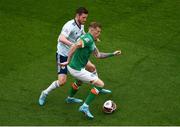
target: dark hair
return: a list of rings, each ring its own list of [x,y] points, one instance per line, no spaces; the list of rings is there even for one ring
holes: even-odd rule
[[[83,7],[78,7],[80,8],[76,9],[76,14],[79,14],[80,15],[84,13],[84,14],[88,14],[88,10],[87,9]]]
[[[100,23],[95,22],[91,22],[89,26],[89,28],[97,28],[97,27],[101,28],[102,27]]]

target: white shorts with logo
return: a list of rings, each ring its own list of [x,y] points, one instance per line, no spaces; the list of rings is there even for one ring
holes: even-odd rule
[[[94,74],[84,69],[79,70],[81,71],[77,70],[76,70],[72,68],[69,66],[67,66],[69,73],[75,78],[83,82],[88,83],[94,84],[98,79],[98,77]]]

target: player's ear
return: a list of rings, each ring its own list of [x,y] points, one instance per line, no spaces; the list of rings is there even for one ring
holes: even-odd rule
[[[90,33],[93,33],[94,32],[94,28],[90,27],[89,29]]]
[[[76,17],[79,18],[79,14],[76,14]]]

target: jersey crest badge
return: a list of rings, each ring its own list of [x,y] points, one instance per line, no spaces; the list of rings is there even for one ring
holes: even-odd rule
[[[88,38],[83,39],[87,42],[89,42],[91,40]]]

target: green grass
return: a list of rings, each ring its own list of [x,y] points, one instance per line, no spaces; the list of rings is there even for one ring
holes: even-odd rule
[[[0,0],[0,125],[180,125],[180,84],[180,27],[180,0],[99,0],[95,1],[53,0]],[[123,54],[121,57],[111,58],[103,60],[96,60],[92,57],[92,61],[97,67],[100,78],[104,80],[106,87],[114,92],[110,95],[101,95],[95,99],[90,108],[95,117],[95,120],[87,120],[78,110],[79,104],[66,104],[64,100],[68,93],[73,78],[69,76],[67,84],[64,87],[52,92],[48,97],[47,103],[44,107],[40,107],[37,102],[41,90],[47,87],[56,77],[55,54],[56,50],[57,38],[63,24],[74,17],[74,10],[80,6],[86,6],[90,12],[87,24],[94,20],[98,21],[103,25],[103,29],[101,38],[102,42],[97,45],[101,51],[109,52],[117,49],[121,49]],[[116,102],[118,109],[115,113],[108,115],[102,113],[102,105],[106,99],[111,99]],[[83,99],[87,96],[90,89],[89,85],[84,85],[76,96]]]

